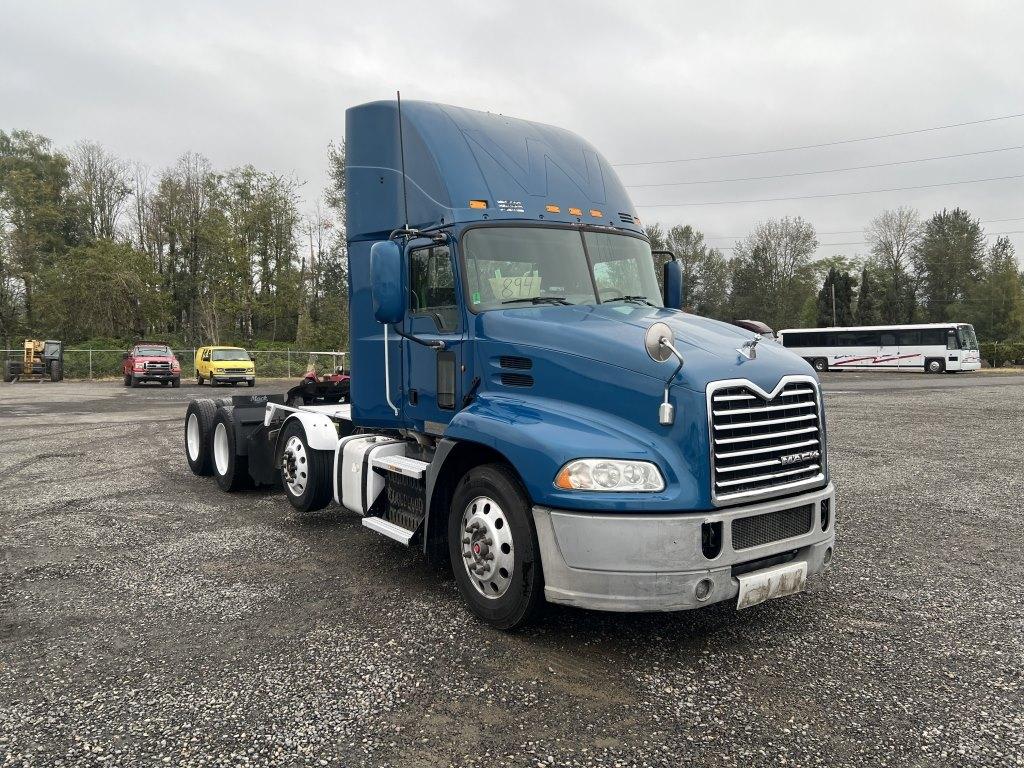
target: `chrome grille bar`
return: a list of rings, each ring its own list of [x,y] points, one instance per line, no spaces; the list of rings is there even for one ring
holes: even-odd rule
[[[809,377],[784,377],[773,392],[766,392],[747,380],[735,380],[711,383],[707,394],[711,447],[713,498],[716,503],[733,503],[796,491],[823,484],[825,480],[824,438],[817,383]]]

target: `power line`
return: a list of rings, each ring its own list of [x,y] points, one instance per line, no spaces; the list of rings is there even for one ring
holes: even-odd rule
[[[817,235],[830,235],[853,234],[858,234],[863,232],[865,228],[852,230],[816,232]],[[979,220],[979,224],[997,223],[1017,221],[1024,221],[1024,217],[1017,217],[1015,218],[1009,218],[986,220]],[[741,239],[747,235],[704,235],[704,240],[719,239]],[[1017,232],[992,233],[990,234],[1012,234]]]
[[[853,241],[849,242],[823,243],[818,243],[817,248],[837,246],[862,245],[868,245],[868,241]],[[989,237],[1024,233],[1024,230],[1016,230],[1001,232],[985,233],[984,237]],[[734,246],[711,246],[719,250],[734,250]]]
[[[725,205],[828,198],[873,194],[900,191],[905,191],[998,181],[1024,178],[1024,174],[1016,175],[965,180],[934,184],[844,192],[798,196],[790,196],[754,199],[714,201],[708,201],[650,204],[638,204],[636,208],[659,208],[690,207],[716,205]]]
[[[1024,117],[1024,113],[1012,114],[971,121],[889,133],[872,136],[837,140],[813,144],[753,151],[732,153],[667,160],[654,160],[612,164],[613,167],[627,167],[679,163],[752,156],[827,147],[910,135],[981,124]]]
[[[1009,147],[914,159],[848,167],[758,176],[676,182],[624,185],[629,189],[660,187],[683,186],[776,179],[873,169],[948,159],[997,153],[1024,149],[1024,145]]]

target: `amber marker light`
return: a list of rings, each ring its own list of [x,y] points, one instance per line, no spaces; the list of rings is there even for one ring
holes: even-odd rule
[[[560,213],[561,211],[560,207],[556,205],[546,205],[546,211],[549,213]]]
[[[583,211],[579,208],[572,207],[568,209],[568,214],[575,216],[581,216]]]
[[[603,213],[599,210],[593,209],[590,210],[590,215],[595,218],[601,218],[603,217]]]
[[[485,209],[489,206],[486,200],[469,200],[469,207],[472,209]]]

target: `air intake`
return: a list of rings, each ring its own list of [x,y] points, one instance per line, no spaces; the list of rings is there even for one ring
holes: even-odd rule
[[[623,212],[619,212],[619,217],[621,222],[630,224],[634,224],[635,220],[633,216],[627,213]]]

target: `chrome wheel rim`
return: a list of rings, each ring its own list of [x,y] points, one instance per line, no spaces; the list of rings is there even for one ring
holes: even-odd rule
[[[468,503],[462,515],[460,532],[463,563],[471,583],[480,594],[490,599],[497,599],[504,595],[510,587],[514,571],[514,543],[509,521],[498,503],[489,497],[481,496],[475,498]]]
[[[282,457],[282,474],[284,482],[290,493],[295,496],[301,496],[306,488],[308,480],[308,456],[306,446],[298,436],[292,435],[286,442]]]
[[[197,416],[193,413],[187,418],[186,433],[188,455],[193,462],[198,460],[200,446],[198,420]]]
[[[228,471],[229,459],[229,451],[226,426],[223,422],[219,422],[216,427],[214,437],[214,457],[217,473],[222,476],[226,475]]]

